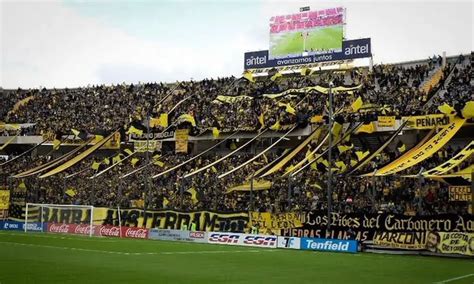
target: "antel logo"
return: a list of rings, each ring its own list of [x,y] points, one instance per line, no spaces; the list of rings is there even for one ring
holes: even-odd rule
[[[19,225],[16,223],[6,223],[5,226],[5,228],[15,229],[19,229]]]
[[[351,44],[350,46],[345,48],[344,53],[346,55],[365,54],[369,52],[369,44],[361,45],[353,45]]]
[[[128,228],[125,233],[126,238],[127,237],[134,238],[146,239],[147,237],[147,229],[146,229]]]
[[[49,228],[49,232],[64,233],[68,233],[69,231],[69,225],[67,224],[56,224],[52,223]]]
[[[277,238],[278,237],[268,236],[270,237],[256,236],[246,236],[244,240],[244,244],[254,245],[265,246],[273,246],[276,244]]]
[[[209,237],[209,242],[220,243],[238,243],[238,241],[240,237],[240,235],[223,234],[215,233],[216,234],[211,234]]]
[[[251,56],[251,57],[246,59],[246,66],[260,65],[268,63],[267,62],[267,56]]]
[[[189,238],[196,238],[203,239],[204,237],[204,232],[190,232],[189,236],[191,237]]]

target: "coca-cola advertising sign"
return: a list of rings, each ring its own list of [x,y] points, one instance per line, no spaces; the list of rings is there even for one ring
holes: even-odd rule
[[[98,231],[96,231],[97,235],[99,236],[116,237],[120,237],[120,227],[112,226],[100,226]]]
[[[70,234],[74,233],[74,229],[76,229],[72,226],[76,226],[78,225],[68,224],[62,224],[52,223],[48,223],[48,232],[57,233],[70,233]]]
[[[130,227],[122,227],[122,236],[129,238],[135,238],[144,239],[148,239],[148,229],[144,228]]]
[[[74,234],[89,235],[91,234],[91,230],[93,235],[95,235],[95,232],[96,226],[86,225],[80,225],[72,224],[69,226],[75,226],[74,230]]]
[[[74,224],[70,224],[48,223],[47,230],[48,232],[55,233],[80,234],[78,235],[90,235],[91,231],[94,236],[115,237],[137,238],[140,239],[148,239],[149,230],[145,228],[129,227],[124,227],[105,225],[95,226],[97,225]]]

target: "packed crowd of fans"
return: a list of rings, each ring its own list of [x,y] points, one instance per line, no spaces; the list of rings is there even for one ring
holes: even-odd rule
[[[328,87],[331,81],[335,87],[343,86],[348,87],[360,86],[355,91],[336,93],[334,97],[334,109],[342,111],[344,119],[348,120],[373,118],[377,115],[409,115],[432,112],[438,112],[436,106],[450,97],[453,92],[459,93],[459,98],[453,103],[462,107],[462,103],[472,94],[466,90],[466,80],[469,80],[470,67],[454,67],[455,77],[460,86],[451,86],[444,96],[435,99],[432,108],[424,107],[425,103],[436,94],[436,87],[426,94],[421,87],[438,69],[443,68],[444,74],[439,85],[443,87],[444,81],[453,69],[455,63],[461,61],[466,63],[465,57],[450,60],[446,66],[442,68],[440,60],[428,60],[414,64],[396,65],[375,65],[371,73],[367,68],[352,68],[347,70],[306,72],[304,76],[300,74],[289,74],[271,79],[269,77],[256,78],[255,83],[243,78],[238,79],[233,77],[182,82],[171,84],[155,83],[131,85],[94,86],[71,89],[58,89],[10,90],[3,93],[5,104],[0,115],[0,120],[9,123],[36,123],[35,127],[27,132],[39,134],[66,132],[73,128],[95,134],[112,131],[116,129],[127,129],[132,121],[144,121],[148,115],[155,117],[167,112],[170,125],[174,125],[182,114],[188,114],[194,117],[197,128],[202,131],[215,127],[229,131],[241,129],[246,130],[253,130],[274,125],[277,121],[282,125],[298,123],[305,124],[311,116],[327,114],[327,95],[316,91],[293,93],[283,97],[269,98],[265,95],[277,94],[288,90],[314,86]],[[351,104],[359,97],[363,100],[364,106],[362,110],[355,113],[351,111]],[[233,98],[232,102],[219,101],[218,96]],[[33,97],[28,102],[13,106],[26,97]],[[285,110],[287,104],[296,110],[292,113]]]
[[[0,114],[9,123],[37,123],[21,132],[4,131],[4,135],[19,135],[69,132],[72,128],[91,133],[109,133],[116,129],[127,129],[133,122],[167,113],[170,125],[176,124],[182,114],[192,115],[200,131],[215,128],[225,131],[262,129],[271,127],[277,123],[282,125],[305,124],[315,115],[325,115],[327,111],[327,94],[311,91],[274,98],[270,96],[289,90],[313,86],[328,87],[331,81],[335,86],[358,87],[354,90],[334,93],[334,107],[340,121],[365,121],[381,115],[412,115],[438,112],[437,106],[447,103],[459,112],[467,101],[473,100],[470,72],[471,68],[461,56],[457,61],[451,61],[442,69],[443,75],[438,85],[426,94],[421,87],[433,74],[443,68],[440,60],[428,60],[422,64],[402,65],[376,65],[371,73],[366,67],[339,71],[321,71],[305,75],[286,75],[275,80],[257,78],[256,82],[231,77],[197,82],[182,82],[168,85],[158,84],[120,85],[54,90],[5,91],[5,107]],[[155,179],[149,177],[188,159],[191,155],[178,155],[164,152],[151,154],[149,166],[142,153],[102,173],[111,164],[111,160],[117,153],[103,150],[59,174],[43,179],[33,176],[17,179],[10,176],[44,163],[59,155],[54,152],[43,156],[27,155],[0,167],[0,184],[15,189],[26,189],[26,201],[65,204],[90,204],[109,207],[144,207],[148,209],[170,209],[236,211],[249,210],[279,212],[305,210],[325,210],[327,206],[327,170],[320,163],[295,177],[280,177],[288,168],[305,158],[306,153],[315,146],[313,141],[306,150],[301,151],[281,170],[265,179],[271,182],[270,188],[249,190],[264,179],[251,179],[253,173],[281,155],[282,149],[271,151],[236,172],[223,178],[217,176],[249,160],[254,154],[243,151],[190,178],[182,178],[188,173],[207,165],[222,155],[210,152],[178,169]],[[350,176],[338,179],[337,172],[333,182],[333,210],[340,212],[386,212],[410,214],[466,213],[467,203],[448,202],[447,184],[428,179],[394,176],[379,178]],[[416,174],[422,169],[430,169],[456,154],[460,148],[448,145],[436,155],[402,173],[408,175]],[[358,172],[363,173],[369,172],[402,154],[396,147],[389,147]],[[367,151],[363,144],[360,148],[351,146],[351,151],[335,152],[338,160],[350,165],[356,150]],[[365,105],[359,112],[351,112],[351,106],[359,96]],[[126,178],[120,177],[141,167],[145,168]],[[246,189],[231,191],[232,186],[246,185]],[[17,102],[28,97],[34,97],[23,105]],[[97,170],[90,167],[93,163],[102,163]],[[472,158],[462,164],[460,168],[472,163]],[[165,127],[157,126],[156,131],[162,131]],[[294,108],[296,112],[288,111],[288,106]],[[100,177],[92,178],[100,172]]]
[[[228,212],[252,210],[276,212],[318,210],[327,210],[327,170],[320,164],[314,169],[303,171],[295,177],[280,177],[289,167],[284,167],[275,174],[264,179],[258,178],[250,180],[253,173],[282,154],[280,149],[256,160],[235,173],[219,179],[219,175],[249,160],[254,155],[245,152],[231,157],[216,165],[189,178],[183,176],[216,160],[220,155],[212,154],[200,157],[180,168],[155,179],[147,178],[189,159],[191,155],[156,155],[150,157],[152,164],[148,167],[144,156],[137,156],[138,161],[133,166],[129,159],[105,172],[98,177],[91,179],[94,175],[103,171],[110,166],[103,163],[103,159],[112,159],[112,155],[93,156],[84,160],[62,173],[43,179],[33,176],[21,179],[7,178],[11,173],[18,173],[48,161],[48,157],[21,158],[0,168],[0,176],[3,184],[15,189],[23,187],[27,189],[27,201],[34,202],[65,204],[92,204],[96,206],[129,208],[134,207],[154,209],[214,210]],[[333,180],[333,210],[337,212],[387,212],[403,214],[424,215],[447,213],[466,213],[469,205],[465,202],[448,202],[448,185],[442,182],[419,178],[407,178],[402,176],[370,177],[347,176],[340,179],[336,173]],[[422,168],[429,169],[454,156],[461,148],[447,146],[434,156],[404,173],[411,174]],[[256,185],[265,180],[273,182],[269,188],[250,191],[251,183]],[[383,155],[398,156],[398,152],[387,152],[375,160],[383,163]],[[472,157],[454,169],[457,170],[472,164]],[[231,187],[246,184],[245,190],[230,191]],[[122,179],[123,175],[142,167],[144,169]],[[293,159],[298,162],[305,157],[305,153],[301,152]],[[97,161],[103,164],[96,170],[92,169],[91,164]]]

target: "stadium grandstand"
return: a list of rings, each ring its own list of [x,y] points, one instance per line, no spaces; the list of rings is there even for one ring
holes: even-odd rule
[[[265,56],[266,65],[260,64],[261,51],[246,53],[247,61],[242,75],[211,79],[140,83],[104,84],[70,88],[18,88],[2,90],[0,116],[0,253],[0,283],[123,283],[156,281],[166,283],[281,283],[293,280],[302,283],[472,283],[474,248],[474,103],[471,53],[448,55],[440,49],[438,55],[389,64],[374,63],[370,39],[341,40],[346,10],[341,8],[323,10],[324,22],[313,21],[314,25],[333,28],[322,37],[314,32],[281,31],[283,18],[271,17],[271,47]],[[360,45],[359,55],[352,57],[343,52],[349,46]],[[312,10],[303,6],[299,14],[310,17]],[[334,58],[315,63],[316,59],[328,54]],[[367,64],[351,64],[361,58],[370,59]],[[271,59],[276,50],[288,57]],[[315,41],[332,43],[308,48]],[[287,62],[281,67],[270,62]],[[152,239],[157,241],[139,241],[133,239]]]

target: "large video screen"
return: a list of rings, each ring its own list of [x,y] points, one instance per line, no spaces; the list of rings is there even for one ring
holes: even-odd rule
[[[322,10],[301,12],[294,14],[275,16],[270,19],[270,40],[269,55],[270,59],[294,57],[305,55],[309,55],[322,54],[341,51],[344,32],[344,17],[345,9],[341,7]]]

